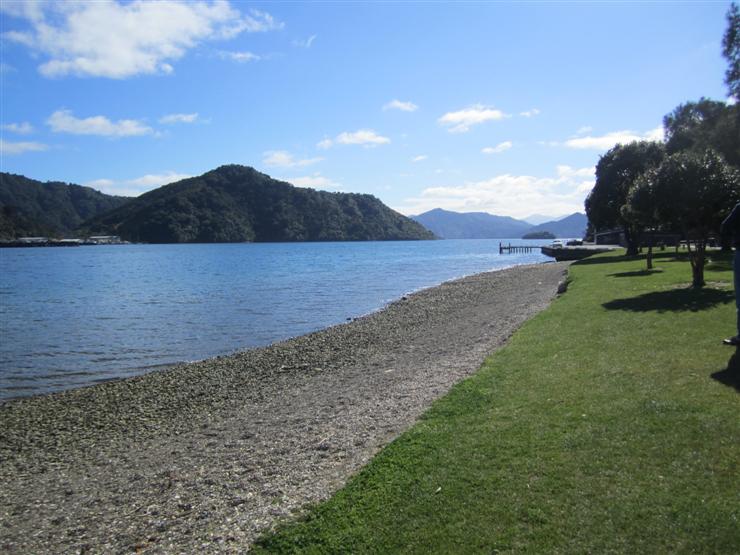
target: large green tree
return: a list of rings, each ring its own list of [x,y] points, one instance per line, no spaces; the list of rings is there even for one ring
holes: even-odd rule
[[[728,86],[731,95],[738,101],[740,101],[740,10],[737,4],[733,2],[730,7],[727,14],[728,27],[723,38],[723,54],[728,61],[728,67],[725,77],[725,81]]]
[[[740,168],[740,105],[728,105],[724,102],[702,98],[698,101],[681,104],[663,119],[667,152],[671,154],[682,151],[690,151],[701,153],[710,148],[721,154],[727,162]]]
[[[594,187],[584,203],[589,220],[596,231],[618,227],[624,230],[628,256],[637,254],[638,229],[633,221],[623,215],[622,208],[626,203],[629,191],[638,177],[651,168],[658,166],[665,156],[665,147],[660,143],[656,142],[640,141],[614,147],[601,157],[596,167],[596,181]]]
[[[705,284],[704,278],[705,254],[707,242],[710,236],[719,232],[721,221],[740,199],[740,173],[715,152],[710,150],[700,154],[692,152],[680,152],[667,157],[655,171],[647,173],[637,183],[637,187],[650,187],[654,198],[654,216],[662,223],[682,230],[687,240],[692,270],[692,285],[699,288]]]

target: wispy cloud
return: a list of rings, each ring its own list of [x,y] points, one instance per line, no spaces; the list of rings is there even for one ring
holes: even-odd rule
[[[309,176],[292,177],[286,178],[284,180],[298,187],[339,190],[343,187],[341,184],[321,175],[320,173],[316,173]]]
[[[0,138],[0,153],[8,155],[17,155],[29,152],[36,152],[48,150],[48,145],[36,142],[10,142]]]
[[[412,102],[408,101],[402,101],[395,99],[384,105],[382,109],[385,111],[390,110],[398,110],[408,112],[412,112],[417,110],[418,106]]]
[[[7,131],[18,134],[23,135],[28,135],[34,133],[34,128],[30,123],[26,122],[20,123],[14,123],[4,124],[0,126],[1,129]]]
[[[240,63],[246,63],[258,61],[262,59],[262,57],[258,55],[248,51],[221,51],[217,54],[223,59],[225,59]]]
[[[86,182],[84,185],[98,190],[104,193],[114,195],[135,197],[161,186],[192,177],[191,175],[170,171],[159,174],[147,174],[137,178],[126,180],[115,180],[104,178]]]
[[[495,176],[485,180],[455,185],[442,185],[425,189],[419,196],[406,199],[403,204],[395,208],[404,214],[418,214],[434,208],[441,208],[462,212],[482,211],[500,215],[523,218],[533,213],[547,213],[568,214],[578,211],[583,211],[583,203],[594,182],[594,167],[577,169],[566,165],[556,166],[554,175],[542,177],[506,174]]]
[[[46,122],[54,132],[81,135],[92,135],[112,137],[123,137],[151,135],[156,132],[139,120],[128,119],[113,121],[102,115],[85,118],[76,118],[70,110],[58,110],[51,115]]]
[[[589,149],[602,151],[606,151],[618,144],[627,144],[633,142],[646,140],[649,141],[662,141],[664,138],[664,130],[661,126],[644,133],[638,133],[628,130],[612,132],[597,136],[590,136],[592,135],[574,137],[563,142],[562,146],[573,149]],[[586,133],[591,131],[589,128]],[[562,143],[556,143],[558,146]]]
[[[303,159],[295,159],[292,154],[286,151],[268,151],[263,154],[263,162],[266,166],[275,167],[282,167],[286,168],[293,167],[303,167],[317,163],[323,160],[323,158],[319,157]]]
[[[415,163],[423,161],[428,159],[428,156],[426,155],[420,155],[411,159],[411,161]]]
[[[354,132],[345,132],[341,133],[334,139],[324,139],[317,144],[317,148],[326,149],[330,148],[336,144],[345,145],[359,145],[367,147],[373,147],[392,142],[389,138],[379,135],[373,129],[361,129]]]
[[[292,42],[293,46],[300,48],[306,48],[306,49],[310,48],[317,37],[318,36],[314,34],[306,39],[297,39]]]
[[[183,123],[187,124],[194,123],[199,120],[199,113],[177,113],[163,116],[159,119],[159,123],[168,125],[173,124]]]
[[[486,147],[481,150],[481,152],[488,155],[501,153],[512,148],[513,144],[511,141],[505,141],[500,143],[494,147]]]
[[[281,29],[284,25],[266,12],[253,9],[243,14],[226,0],[208,1],[169,0],[160,2],[137,1],[124,3],[116,1],[80,2],[3,2],[2,9],[7,16],[24,19],[28,25],[25,30],[4,32],[5,39],[24,45],[47,58],[38,68],[45,77],[60,77],[68,75],[105,77],[120,79],[142,74],[171,73],[174,69],[171,64],[205,41],[231,39],[243,32],[254,33]]]
[[[540,110],[536,108],[532,108],[531,110],[520,112],[519,115],[523,117],[530,118],[540,114]]]
[[[458,111],[446,113],[438,119],[438,123],[446,127],[450,133],[461,133],[468,132],[472,126],[481,124],[488,121],[494,121],[511,117],[500,110],[478,104]]]

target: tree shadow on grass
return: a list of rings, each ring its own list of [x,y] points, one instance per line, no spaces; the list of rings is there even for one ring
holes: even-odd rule
[[[661,273],[664,271],[659,269],[655,269],[649,270],[644,269],[642,270],[632,271],[628,272],[624,272],[609,274],[609,277],[616,277],[620,278],[629,277],[642,277],[651,275],[655,273]]]
[[[734,302],[734,292],[730,290],[723,290],[704,287],[699,289],[685,288],[648,293],[635,297],[615,300],[602,304],[607,310],[620,310],[636,312],[684,312],[688,311],[695,312],[711,308],[717,305]]]
[[[711,374],[712,378],[727,386],[735,389],[740,394],[740,354],[736,348],[734,355],[729,360],[726,369],[715,373]]]

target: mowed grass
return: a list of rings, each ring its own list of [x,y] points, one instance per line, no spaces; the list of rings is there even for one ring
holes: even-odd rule
[[[730,255],[715,253],[706,273],[708,288],[690,290],[691,273],[688,261],[671,253],[659,253],[655,271],[646,272],[644,259],[607,254],[571,266],[569,291],[517,332],[506,347],[489,358],[480,371],[433,405],[418,424],[391,444],[329,501],[309,510],[302,519],[260,539],[254,552],[359,553],[688,553],[740,553],[740,398],[734,348],[721,345],[721,339],[734,333],[735,312]]]

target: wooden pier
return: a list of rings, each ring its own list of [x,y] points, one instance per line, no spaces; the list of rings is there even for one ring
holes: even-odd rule
[[[509,254],[514,253],[531,253],[542,248],[541,246],[531,245],[510,245],[512,244],[504,245],[499,242],[499,254],[503,254],[505,253]]]

